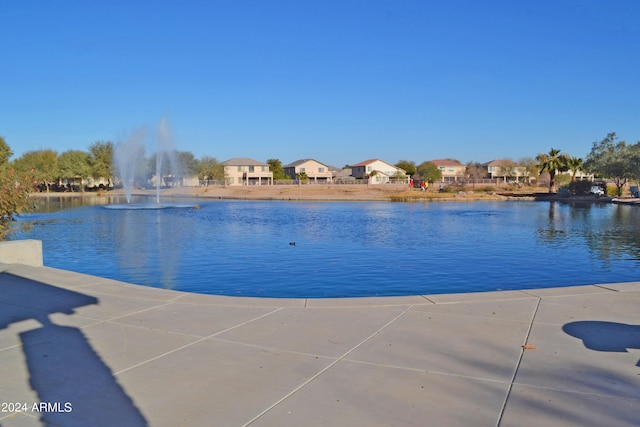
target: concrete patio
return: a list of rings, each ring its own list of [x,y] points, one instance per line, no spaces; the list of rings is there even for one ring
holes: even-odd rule
[[[609,284],[579,287],[485,293],[354,299],[253,299],[193,294],[150,288],[49,268],[19,264],[0,264],[0,417],[1,427],[66,426],[501,426],[637,426],[640,415],[640,283]]]

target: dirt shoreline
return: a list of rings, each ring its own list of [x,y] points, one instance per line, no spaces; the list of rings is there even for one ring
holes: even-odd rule
[[[377,186],[357,185],[279,185],[275,186],[210,186],[160,189],[160,197],[164,199],[181,198],[221,199],[238,200],[306,200],[329,201],[391,201],[428,199],[451,200],[464,199],[487,200],[501,200],[507,198],[494,194],[466,192],[454,193],[423,192],[417,189],[409,189],[407,185],[381,185]],[[125,192],[121,189],[107,191],[94,192],[33,193],[33,197],[110,197],[123,196]],[[156,190],[144,190],[136,189],[131,194],[135,196],[156,196]]]
[[[435,191],[424,192],[417,189],[411,189],[406,185],[397,185],[390,184],[373,186],[361,185],[300,185],[248,186],[209,186],[160,189],[160,197],[164,199],[191,198],[239,200],[326,201],[469,201],[488,200],[495,201],[518,200],[585,200],[603,202],[608,202],[611,198],[602,198],[596,199],[591,196],[560,198],[554,194],[533,191],[511,192],[506,191],[486,192],[465,191],[442,193]],[[33,197],[121,197],[125,192],[121,189],[104,192],[33,193]],[[151,197],[156,195],[156,190],[144,190],[136,189],[131,193],[135,196],[146,196]]]

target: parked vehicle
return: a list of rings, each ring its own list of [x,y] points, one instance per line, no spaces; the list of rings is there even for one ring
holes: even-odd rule
[[[592,194],[598,196],[598,197],[603,196],[605,195],[605,191],[599,186],[592,186],[590,189],[590,194]]]

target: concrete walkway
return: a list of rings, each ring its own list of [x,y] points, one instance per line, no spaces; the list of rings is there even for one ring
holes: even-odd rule
[[[354,299],[262,299],[209,296],[148,288],[45,267],[0,264],[0,425],[4,427],[65,426],[423,426],[637,426],[640,418],[640,283],[631,283],[509,292]]]

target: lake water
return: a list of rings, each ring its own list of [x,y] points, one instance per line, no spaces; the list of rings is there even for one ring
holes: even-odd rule
[[[354,202],[205,201],[197,200],[200,209],[114,210],[99,206],[75,206],[84,202],[49,203],[41,212],[25,216],[22,220],[37,224],[30,232],[15,237],[42,240],[45,265],[148,286],[209,294],[269,297],[352,297],[431,294],[555,287],[640,280],[640,211],[637,207],[606,204],[567,204],[555,202],[443,202],[420,203]]]

